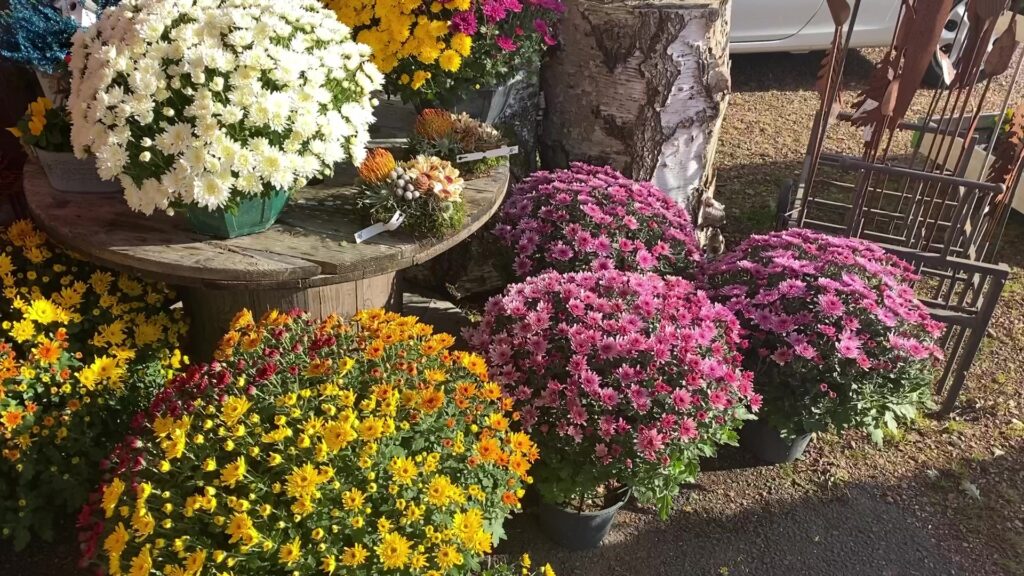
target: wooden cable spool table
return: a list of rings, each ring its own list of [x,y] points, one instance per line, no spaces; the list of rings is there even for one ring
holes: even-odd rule
[[[148,217],[130,210],[121,194],[71,194],[54,191],[38,164],[29,163],[24,168],[24,189],[30,213],[36,222],[56,243],[95,263],[178,287],[190,322],[190,351],[199,359],[209,358],[232,316],[245,306],[257,313],[273,308],[285,310],[299,307],[320,318],[334,312],[347,317],[360,310],[378,307],[401,309],[401,294],[396,284],[396,272],[441,254],[480,228],[495,213],[505,194],[510,177],[505,165],[486,176],[466,181],[464,192],[467,216],[464,226],[452,236],[438,240],[416,240],[401,229],[382,233],[361,244],[354,243],[353,234],[365,226],[354,209],[355,187],[324,184],[304,188],[295,193],[275,225],[263,233],[231,239],[216,239],[190,231],[183,215],[154,214]]]

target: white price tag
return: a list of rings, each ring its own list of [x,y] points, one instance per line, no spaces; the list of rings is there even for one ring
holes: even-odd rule
[[[397,211],[387,223],[376,223],[355,233],[354,237],[357,244],[361,243],[385,231],[391,231],[396,229],[404,222],[405,216],[401,211]]]
[[[469,153],[456,156],[456,162],[459,163],[485,159],[502,156],[507,156],[518,153],[518,146],[506,146],[482,152]]]

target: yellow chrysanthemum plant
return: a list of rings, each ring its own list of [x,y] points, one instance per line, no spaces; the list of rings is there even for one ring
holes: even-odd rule
[[[74,514],[86,500],[89,491],[101,477],[100,464],[112,443],[125,436],[133,415],[145,407],[154,392],[166,383],[168,373],[181,365],[183,358],[175,350],[186,328],[178,310],[171,310],[175,295],[164,287],[98,268],[70,255],[54,245],[29,221],[22,219],[0,233],[0,326],[0,533],[22,548],[33,535],[50,537],[54,521]]]
[[[512,402],[489,377],[483,357],[451,350],[455,338],[407,316],[372,310],[358,313],[349,323],[332,316],[319,322],[299,312],[268,312],[257,322],[247,310],[236,315],[211,364],[191,367],[155,397],[146,422],[110,456],[113,469],[80,519],[87,560],[113,576],[228,574],[235,576],[306,575],[409,575],[474,574],[502,534],[502,522],[519,504],[537,448],[527,435],[512,431]]]
[[[555,572],[549,563],[535,568],[529,554],[523,553],[516,562],[495,562],[490,566],[480,572],[480,576],[555,576]]]
[[[52,101],[45,97],[39,97],[28,105],[25,113],[15,126],[6,129],[28,147],[33,147],[52,152],[71,152],[69,118],[66,109],[63,105],[55,107]]]
[[[535,69],[546,47],[556,44],[555,30],[558,19],[565,9],[563,0],[323,0],[325,5],[335,11],[340,21],[356,30],[356,40],[372,47],[374,64],[386,75],[386,91],[423,108],[433,105],[448,108],[474,90],[502,85],[522,71]]]

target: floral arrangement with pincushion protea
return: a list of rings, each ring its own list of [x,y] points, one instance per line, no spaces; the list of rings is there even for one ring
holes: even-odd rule
[[[485,174],[497,166],[508,162],[509,147],[505,138],[492,126],[474,119],[464,113],[456,114],[442,109],[430,108],[424,110],[418,115],[414,127],[414,133],[410,140],[410,147],[417,154],[436,156],[453,164],[466,176],[473,176]],[[459,157],[468,154],[482,155],[482,157],[459,162]],[[495,155],[485,154],[494,151]]]
[[[359,167],[357,185],[361,192],[358,202],[366,217],[373,222],[388,222],[398,211],[405,215],[402,227],[415,236],[437,238],[449,235],[461,228],[465,219],[465,208],[462,194],[464,186],[464,181],[459,170],[448,161],[434,156],[418,155],[407,161],[397,162],[391,152],[378,147],[369,151],[366,158]]]

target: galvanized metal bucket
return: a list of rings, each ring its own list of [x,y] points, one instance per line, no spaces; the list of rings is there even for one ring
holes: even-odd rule
[[[123,189],[117,180],[107,181],[100,179],[95,166],[95,158],[91,156],[85,159],[77,159],[72,152],[54,152],[33,148],[51,185],[56,191],[71,193],[106,193],[119,192]]]

